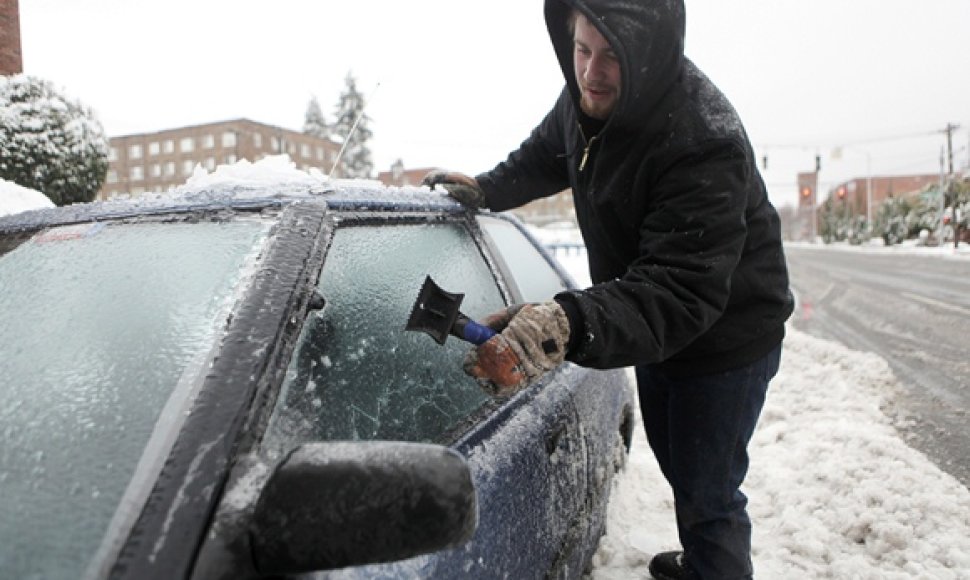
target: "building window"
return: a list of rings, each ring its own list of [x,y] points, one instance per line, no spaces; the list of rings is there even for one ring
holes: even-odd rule
[[[208,134],[203,137],[203,148],[208,149],[212,149],[215,145],[215,141],[213,135]]]
[[[153,164],[152,165],[150,171],[151,176],[156,178],[161,176],[161,165],[157,163]]]
[[[129,159],[140,159],[142,156],[142,147],[140,144],[136,144],[129,147]]]
[[[316,150],[316,158],[319,162],[324,160],[324,152],[323,147],[317,145]]]
[[[132,181],[140,181],[144,179],[144,170],[142,166],[135,166],[130,169],[130,177]]]
[[[301,157],[309,159],[311,156],[311,147],[307,144],[302,144],[301,147]]]
[[[116,148],[114,147],[110,147],[109,150],[108,154],[108,158],[109,162],[117,161],[118,157],[118,152]]]
[[[163,149],[164,153],[169,154],[174,153],[175,148],[174,145],[174,140],[168,139],[163,142]]]
[[[182,164],[182,174],[189,177],[192,173],[194,168],[194,162],[191,160],[185,160]]]
[[[107,173],[106,179],[107,183],[112,184],[117,183],[118,179],[116,170],[109,170]]]
[[[166,177],[171,177],[175,175],[175,162],[170,161],[165,163],[164,168],[164,173]]]
[[[271,140],[271,151],[275,153],[280,152],[281,148],[280,147],[281,144],[279,139],[276,137],[272,137]]]
[[[157,142],[151,142],[148,147],[149,155],[158,155],[160,152],[160,144]]]
[[[221,143],[222,141],[222,147],[227,148],[236,147],[236,133],[233,131],[227,131],[222,134]]]
[[[211,157],[209,157],[205,159],[205,167],[210,171],[214,170],[216,166],[215,158]]]
[[[259,148],[263,147],[262,146],[262,136],[260,133],[256,132],[257,133],[253,133],[253,141],[254,147]]]
[[[224,159],[224,163],[228,165],[233,164],[237,161],[236,156],[233,154],[227,154]]]
[[[180,144],[180,151],[186,153],[194,151],[194,139],[190,137],[186,137],[181,139]]]

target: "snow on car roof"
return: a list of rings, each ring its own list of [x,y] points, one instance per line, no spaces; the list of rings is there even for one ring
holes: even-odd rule
[[[331,179],[315,169],[302,171],[285,155],[264,158],[254,163],[243,160],[231,165],[218,166],[211,174],[199,166],[184,186],[162,193],[147,193],[134,197],[118,197],[107,200],[56,208],[35,210],[0,217],[0,230],[25,230],[51,223],[68,223],[116,217],[184,210],[225,207],[262,207],[316,199],[340,209],[358,208],[369,209],[373,208],[439,211],[458,211],[462,207],[442,190],[432,190],[424,186],[389,187],[375,180],[357,179]]]

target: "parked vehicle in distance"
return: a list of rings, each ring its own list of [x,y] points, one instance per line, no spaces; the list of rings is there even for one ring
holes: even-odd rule
[[[470,213],[448,198],[423,188],[391,189],[364,182],[328,182],[318,185],[284,181],[254,185],[218,184],[170,195],[33,211],[0,218],[0,424],[3,434],[0,462],[0,569],[14,578],[255,578],[267,576],[473,578],[577,577],[589,566],[603,529],[613,475],[623,462],[632,434],[633,391],[626,371],[594,371],[566,363],[536,385],[508,399],[490,399],[460,367],[467,344],[454,339],[441,346],[426,336],[403,329],[426,274],[448,291],[465,293],[461,311],[476,319],[509,303],[542,300],[571,285],[570,279],[513,217]]]

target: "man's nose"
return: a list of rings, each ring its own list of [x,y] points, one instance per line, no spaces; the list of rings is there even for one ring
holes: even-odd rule
[[[599,55],[593,54],[588,61],[585,73],[586,79],[588,82],[599,81],[605,78],[605,57]]]
[[[606,79],[607,56],[593,53],[586,64],[586,78],[587,82],[597,82]]]

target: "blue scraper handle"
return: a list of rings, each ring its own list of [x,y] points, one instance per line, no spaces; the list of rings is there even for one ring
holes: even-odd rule
[[[497,334],[494,330],[489,327],[476,322],[460,315],[453,328],[461,333],[454,333],[460,338],[476,345],[481,345]]]

